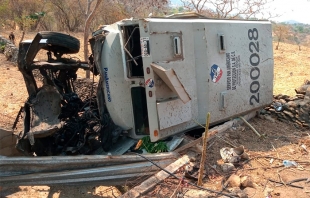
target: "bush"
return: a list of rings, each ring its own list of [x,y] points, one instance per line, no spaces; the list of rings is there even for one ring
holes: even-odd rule
[[[6,43],[2,42],[0,42],[0,53],[3,53],[6,45]]]

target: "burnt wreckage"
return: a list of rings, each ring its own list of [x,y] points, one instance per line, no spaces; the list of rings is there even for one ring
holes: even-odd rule
[[[82,62],[73,58],[64,58],[63,54],[74,54],[78,52],[80,47],[80,43],[78,39],[66,34],[55,32],[39,32],[33,40],[24,41],[19,45],[18,63],[18,67],[24,78],[29,97],[25,103],[17,118],[16,125],[19,118],[23,116],[23,130],[20,132],[16,148],[26,155],[36,155],[40,156],[68,154],[90,154],[101,146],[105,151],[109,150],[111,145],[121,133],[121,129],[114,124],[109,115],[104,109],[104,98],[99,95],[100,100],[99,104],[103,107],[99,112],[97,98],[93,93],[97,91],[92,89],[89,97],[83,100],[79,98],[75,90],[74,81],[78,78],[76,73],[79,68],[86,69],[90,69],[98,74],[97,70],[92,66],[88,66],[87,62]],[[37,54],[41,49],[47,51],[47,61],[34,61]],[[42,83],[36,80],[35,76],[39,72],[43,78]],[[39,88],[39,84],[44,84],[40,87]],[[91,55],[90,60],[93,60]]]

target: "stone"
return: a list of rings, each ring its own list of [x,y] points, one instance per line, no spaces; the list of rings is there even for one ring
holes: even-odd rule
[[[273,97],[276,99],[280,99],[282,96],[282,94],[279,94]]]
[[[309,124],[305,123],[302,123],[303,128],[304,127],[308,127],[309,129]]]
[[[283,110],[284,114],[285,114],[289,116],[290,118],[294,118],[294,114],[290,112],[285,110],[284,112]]]
[[[268,110],[273,113],[275,112],[275,109],[271,108]]]
[[[240,178],[241,186],[246,188],[247,187],[256,188],[257,186],[253,180],[254,179],[250,176],[243,176]]]
[[[304,99],[305,95],[303,94],[296,94],[296,96],[300,99]]]
[[[223,172],[226,173],[230,172],[235,169],[234,165],[231,163],[225,163],[221,165],[221,167]]]
[[[297,106],[296,102],[294,101],[290,101],[286,104],[290,107],[296,108]]]
[[[296,123],[300,126],[302,126],[302,123],[297,120],[294,122]]]
[[[278,101],[282,104],[285,104],[287,102],[283,99],[281,99]]]
[[[301,107],[302,109],[308,112],[310,112],[310,103],[308,103],[302,106]]]
[[[228,179],[225,184],[225,186],[230,187],[237,187],[239,188],[241,184],[241,181],[239,176],[235,174],[232,174]]]

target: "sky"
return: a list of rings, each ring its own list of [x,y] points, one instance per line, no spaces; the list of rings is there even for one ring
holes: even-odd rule
[[[310,0],[274,0],[274,2],[270,3],[268,7],[271,7],[267,10],[271,12],[272,12],[280,16],[278,17],[269,19],[275,21],[279,22],[283,22],[291,20],[293,20],[301,23],[310,24]],[[172,0],[170,1],[174,4],[182,5],[179,0]]]
[[[284,21],[293,20],[303,23],[308,24],[310,24],[310,1],[308,0],[275,0],[270,6],[274,7],[275,8],[277,13],[282,14],[281,16],[273,19],[280,22]]]

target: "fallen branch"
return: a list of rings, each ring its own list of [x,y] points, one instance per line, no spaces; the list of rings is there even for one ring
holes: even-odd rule
[[[254,127],[241,116],[240,115],[240,119],[242,119],[245,123],[247,125],[251,128],[251,130],[255,132],[259,137],[260,138],[263,136],[258,132],[257,131]]]
[[[170,174],[166,172],[167,171],[170,172],[174,172],[180,168],[182,166],[189,162],[189,157],[186,155],[184,155],[184,156],[176,161],[165,168],[166,171],[162,171],[159,172],[150,178],[143,182],[138,186],[135,187],[119,197],[121,198],[125,198],[138,197],[142,195],[158,184],[160,182],[167,178]],[[156,166],[162,168],[153,162],[150,161],[150,160],[148,160]],[[139,156],[145,159],[149,159],[148,158],[144,158],[144,156],[140,155]]]
[[[271,179],[268,179],[269,181],[280,184],[289,186],[297,188],[304,189],[304,187],[298,186],[292,184],[281,182],[276,181]]]
[[[203,147],[201,159],[199,171],[198,178],[198,185],[201,186],[202,186],[202,180],[204,169],[205,162],[206,160],[207,150],[208,134],[208,130],[210,122],[210,113],[208,113],[206,119],[206,123],[207,123],[206,125],[204,134],[203,139]]]
[[[137,153],[135,154],[147,160],[162,170],[152,177],[141,184],[140,186],[137,186],[121,196],[120,197],[120,198],[124,198],[139,197],[144,193],[151,189],[153,187],[158,183],[158,179],[161,179],[161,181],[165,179],[170,175],[179,180],[183,179],[181,178],[180,178],[173,173],[168,170],[172,169],[175,171],[179,168],[175,169],[175,165],[173,165],[179,161],[179,160],[188,162],[190,158],[186,155],[185,155],[181,158],[172,164],[165,168],[160,167],[158,164],[150,160],[146,157]],[[224,195],[231,198],[235,198],[237,197],[229,194],[214,190],[202,187],[190,182],[187,182],[188,184],[193,186],[199,189],[203,190],[220,195]],[[185,164],[183,161],[183,165]]]

